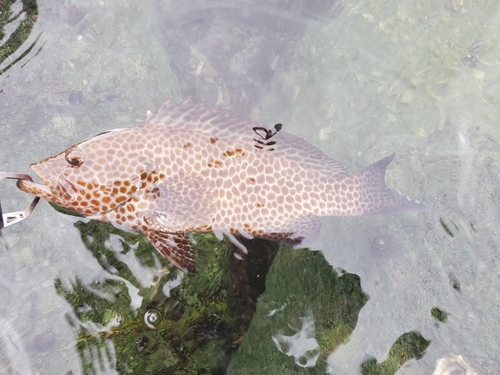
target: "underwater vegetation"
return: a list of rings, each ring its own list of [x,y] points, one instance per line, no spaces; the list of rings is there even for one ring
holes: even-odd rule
[[[431,316],[437,320],[437,321],[445,323],[447,321],[448,315],[446,312],[436,307],[433,307],[431,310]]]
[[[378,365],[375,358],[369,358],[364,361],[361,366],[361,373],[364,375],[392,375],[407,361],[413,358],[417,359],[421,358],[424,352],[430,344],[430,341],[426,340],[420,333],[414,331],[405,333],[398,338],[391,348],[387,359]]]
[[[282,245],[267,276],[266,290],[261,297],[251,326],[245,340],[229,367],[228,374],[245,374],[256,373],[277,374],[291,373],[312,374],[326,373],[327,365],[326,359],[338,346],[348,341],[350,336],[356,325],[360,311],[369,298],[361,289],[359,276],[348,273],[338,274],[328,263],[320,252],[303,249],[293,249]]]
[[[55,281],[56,290],[74,309],[66,318],[74,329],[76,346],[84,375],[114,369],[119,373],[168,374],[244,374],[255,373],[278,374],[288,373],[315,374],[326,373],[328,356],[348,340],[356,326],[360,311],[369,299],[362,290],[358,276],[331,267],[320,252],[303,249],[296,249],[271,241],[239,238],[248,250],[248,254],[243,254],[228,240],[219,241],[212,233],[193,234],[197,272],[192,274],[180,271],[159,255],[142,235],[120,231],[108,223],[79,221],[75,224],[84,243],[105,272],[105,277],[86,284],[77,278],[68,284],[59,279]],[[430,342],[416,332],[409,332],[400,336],[391,349],[387,360],[379,364],[370,357],[360,366],[364,374],[392,374],[410,358],[420,358]]]
[[[196,274],[183,274],[158,255],[144,237],[135,233],[125,233],[106,223],[78,221],[75,225],[81,233],[82,241],[107,273],[107,277],[86,286],[76,278],[69,287],[60,280],[55,281],[57,292],[73,306],[74,314],[68,314],[67,319],[74,328],[77,347],[85,374],[93,373],[99,369],[114,368],[120,373],[160,373],[187,374],[204,372],[213,374],[220,373],[249,373],[267,368],[268,373],[280,373],[283,369],[325,371],[327,356],[340,344],[347,341],[356,324],[358,315],[368,298],[361,290],[359,277],[348,273],[338,274],[326,261],[321,253],[303,249],[297,250],[284,246],[272,241],[240,239],[249,251],[244,260],[234,256],[236,247],[226,240],[221,242],[211,233],[194,235],[197,270]],[[131,268],[129,257],[133,255],[142,266],[155,276],[146,286]],[[293,349],[295,333],[313,345],[301,354]],[[231,363],[232,358],[242,343],[243,347]]]
[[[149,374],[194,374],[198,373],[223,374],[230,359],[241,343],[255,311],[255,306],[258,296],[263,292],[265,276],[278,248],[278,243],[257,240],[244,242],[248,250],[245,262],[233,256],[235,246],[225,241],[219,242],[212,233],[195,236],[197,250],[210,249],[197,252],[197,273],[184,275],[160,256],[141,235],[123,232],[110,225],[93,221],[86,223],[79,221],[75,226],[80,230],[82,239],[95,258],[110,275],[105,280],[96,282],[91,285],[84,285],[77,279],[68,287],[59,280],[55,281],[57,292],[73,306],[74,314],[68,315],[68,320],[75,330],[77,347],[85,374],[95,373],[98,369],[115,368],[120,373]],[[146,285],[138,279],[124,259],[131,251],[143,268],[156,269],[157,273],[150,285]],[[113,239],[120,238],[121,251],[117,251],[116,240],[112,247]]]
[[[0,3],[0,64],[17,50],[28,38],[36,21],[38,14],[38,8],[36,0],[22,0],[22,8],[18,10],[14,10],[14,6],[17,1],[11,0],[2,0]],[[29,53],[36,43],[35,41],[18,57],[4,68],[0,70],[0,75]],[[15,29],[9,36],[4,33],[7,25],[10,29],[13,25]]]

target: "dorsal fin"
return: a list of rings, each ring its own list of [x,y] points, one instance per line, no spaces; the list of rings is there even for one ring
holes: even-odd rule
[[[276,157],[283,156],[288,160],[294,161],[308,169],[315,169],[327,176],[331,177],[347,173],[347,167],[342,163],[332,159],[316,147],[299,137],[284,131],[272,129],[233,114],[229,111],[216,106],[208,108],[203,101],[196,104],[191,103],[191,96],[178,104],[172,104],[169,98],[156,113],[148,115],[143,126],[160,126],[186,129],[196,131],[201,131],[215,137],[228,139],[232,141],[253,144],[256,152],[274,153]]]

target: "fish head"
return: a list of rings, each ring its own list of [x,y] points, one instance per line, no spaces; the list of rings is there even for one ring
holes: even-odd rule
[[[116,131],[105,133],[73,146],[56,155],[30,165],[31,169],[41,178],[43,184],[25,180],[18,180],[18,187],[24,191],[85,216],[89,216],[101,214],[111,211],[130,200],[132,196],[151,181],[154,164],[139,155],[135,150],[131,150],[130,138]]]

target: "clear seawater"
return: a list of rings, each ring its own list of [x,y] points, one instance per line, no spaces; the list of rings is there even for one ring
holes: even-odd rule
[[[485,0],[334,1],[240,0],[234,1],[40,0],[34,13],[34,1],[0,1],[3,36],[0,42],[0,170],[30,174],[29,165],[103,131],[138,124],[170,96],[177,102],[188,96],[227,108],[241,116],[270,126],[281,122],[285,131],[297,134],[355,171],[395,151],[396,157],[387,172],[387,184],[430,208],[428,212],[366,217],[324,219],[320,239],[308,250],[296,250],[263,241],[249,246],[258,257],[247,267],[232,254],[232,247],[209,234],[197,237],[201,272],[185,276],[167,263],[139,236],[63,214],[42,201],[29,219],[0,231],[0,374],[198,373],[261,374],[498,374],[500,370],[499,193],[500,185],[500,26],[498,2]],[[0,196],[4,212],[25,208],[30,199],[10,181],[1,181]]]

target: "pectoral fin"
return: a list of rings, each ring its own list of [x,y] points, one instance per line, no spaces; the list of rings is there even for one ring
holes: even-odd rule
[[[211,226],[218,209],[217,204],[217,194],[212,181],[201,176],[192,174],[188,175],[182,174],[178,174],[168,178],[157,186],[156,191],[158,196],[155,209],[144,216],[144,221],[149,225],[152,230],[171,233],[209,230]]]
[[[182,270],[194,273],[195,269],[194,256],[190,241],[186,235],[181,233],[169,233],[152,230],[149,230],[144,233],[150,242],[158,251],[161,255],[172,263],[177,267]]]

